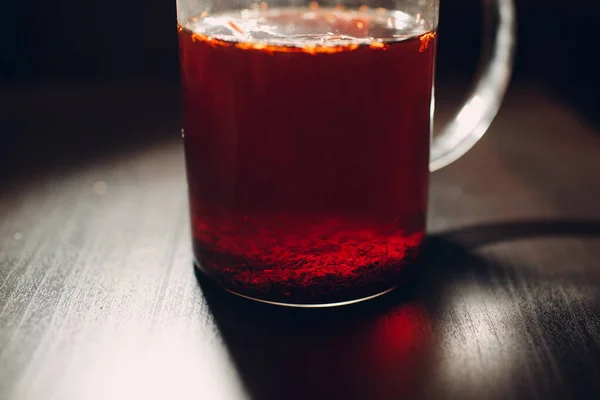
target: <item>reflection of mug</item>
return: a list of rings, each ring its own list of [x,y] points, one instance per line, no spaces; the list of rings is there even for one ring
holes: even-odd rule
[[[513,43],[513,8],[511,0],[494,0],[483,3],[493,6],[497,30],[489,64],[485,65],[475,89],[455,120],[434,140],[430,159],[432,100],[438,14],[438,0],[402,0],[378,2],[376,9],[357,3],[306,2],[289,0],[254,3],[243,0],[177,0],[183,94],[185,145],[195,258],[199,268],[230,291],[259,300],[296,305],[328,305],[371,297],[393,288],[418,255],[424,235],[429,170],[439,169],[462,155],[483,135],[498,109],[509,77]]]

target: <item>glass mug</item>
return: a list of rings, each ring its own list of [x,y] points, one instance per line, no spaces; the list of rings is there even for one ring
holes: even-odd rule
[[[177,0],[177,9],[183,101],[183,129],[195,261],[197,266],[226,290],[256,300],[278,304],[310,307],[340,305],[371,298],[394,289],[417,263],[425,234],[428,174],[458,159],[480,139],[496,114],[509,81],[514,43],[514,8],[512,0],[484,0],[488,37],[484,41],[484,62],[475,87],[453,121],[432,141],[433,95],[439,0],[329,1],[276,0],[257,3],[245,0]]]

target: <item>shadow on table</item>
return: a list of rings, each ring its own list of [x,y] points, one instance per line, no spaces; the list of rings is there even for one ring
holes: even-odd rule
[[[527,221],[470,227],[431,236],[427,241],[424,262],[418,275],[402,289],[370,301],[350,306],[327,309],[292,309],[251,302],[225,292],[208,281],[200,272],[196,274],[214,317],[249,393],[256,399],[386,399],[440,397],[432,392],[430,378],[441,357],[436,351],[433,338],[434,323],[445,303],[444,293],[472,276],[484,287],[494,280],[496,285],[506,283],[508,267],[473,254],[472,249],[494,242],[528,237],[553,236],[600,236],[600,222],[572,221]]]

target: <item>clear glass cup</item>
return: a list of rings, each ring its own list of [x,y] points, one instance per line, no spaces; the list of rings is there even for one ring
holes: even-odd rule
[[[512,0],[484,0],[488,27],[480,75],[461,110],[440,135],[431,139],[439,0],[408,0],[361,2],[341,1],[311,1],[177,0],[183,103],[183,122],[195,264],[225,289],[242,296],[271,303],[309,307],[339,305],[375,297],[398,286],[418,262],[425,231],[429,172],[447,165],[469,150],[484,134],[498,110],[510,76],[514,43],[514,9]]]

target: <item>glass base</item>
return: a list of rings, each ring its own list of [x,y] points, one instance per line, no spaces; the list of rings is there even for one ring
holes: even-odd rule
[[[392,286],[385,288],[373,288],[373,291],[367,295],[359,295],[355,298],[331,299],[333,301],[313,302],[290,302],[274,300],[271,300],[241,293],[226,287],[223,285],[208,272],[202,268],[198,262],[194,259],[194,265],[197,271],[199,272],[221,289],[234,295],[257,302],[262,303],[286,307],[297,308],[324,308],[344,306],[358,303],[377,298],[393,291],[399,287],[403,280],[401,280]]]
[[[398,286],[395,286],[388,289],[369,296],[345,301],[326,303],[289,303],[273,301],[257,298],[242,294],[236,292],[228,289],[224,289],[228,292],[240,297],[262,303],[275,305],[280,306],[296,308],[323,308],[344,306],[358,303],[376,298],[382,296],[395,290]]]

